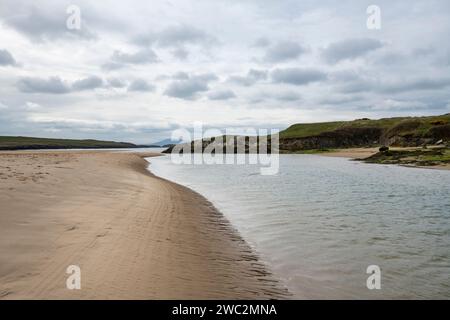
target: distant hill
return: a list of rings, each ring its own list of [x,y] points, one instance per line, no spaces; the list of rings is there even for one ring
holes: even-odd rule
[[[151,144],[153,145],[162,147],[175,144],[178,144],[182,142],[182,140],[177,140],[166,139],[162,140]]]
[[[389,146],[406,146],[415,147],[427,144],[433,144],[441,141],[445,143],[450,141],[450,114],[445,114],[440,116],[418,117],[406,117],[386,118],[375,120],[371,120],[366,118],[349,121],[295,124],[280,132],[280,141],[279,148],[281,152],[294,152],[308,150],[318,150],[338,148],[365,147],[371,147],[384,145]],[[216,139],[204,139],[202,143],[203,149]],[[240,137],[245,139],[246,151],[249,151],[249,141],[248,137]],[[171,153],[173,148],[169,148],[164,152]],[[193,141],[191,144],[191,152],[193,152]],[[225,145],[223,145],[223,152],[225,152]]]
[[[403,146],[419,146],[425,144],[432,144],[440,140],[450,141],[450,114],[445,114],[440,116],[418,117],[405,117],[385,118],[376,120],[362,119],[347,121],[315,123],[295,124],[280,132],[280,149],[291,151],[332,148],[365,147],[382,145]]]
[[[140,147],[132,143],[108,141],[92,140],[83,140],[61,139],[37,138],[29,137],[0,136],[0,150],[15,150],[38,149],[82,149],[105,148],[133,148]]]

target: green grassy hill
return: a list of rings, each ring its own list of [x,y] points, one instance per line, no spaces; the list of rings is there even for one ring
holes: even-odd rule
[[[425,136],[432,136],[434,128],[441,126],[448,126],[450,122],[450,114],[446,114],[441,116],[419,117],[407,117],[385,118],[377,120],[361,119],[350,121],[329,122],[315,123],[295,124],[280,132],[280,138],[301,138],[314,136],[342,129],[367,128],[380,128],[388,135],[399,135],[406,136],[411,135],[419,137]]]
[[[4,136],[0,136],[0,150],[15,150],[38,149],[81,149],[104,148],[131,148],[138,147],[134,144],[130,143],[109,141],[91,140],[54,139],[44,138],[24,137]]]
[[[450,141],[450,113],[445,115],[424,117],[407,117],[387,118],[375,120],[365,119],[359,119],[351,121],[327,122],[320,123],[298,124],[293,125],[285,130],[280,132],[280,150],[284,150],[288,152],[293,152],[307,150],[319,150],[333,148],[366,147],[385,145],[390,146],[415,147],[428,144],[433,144],[441,140],[445,142]]]

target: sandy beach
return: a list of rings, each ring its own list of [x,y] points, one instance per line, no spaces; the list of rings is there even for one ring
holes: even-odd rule
[[[287,297],[287,291],[271,274],[228,222],[206,199],[189,189],[151,175],[147,169],[148,162],[137,154],[113,152],[1,152],[0,158],[0,299],[238,299],[265,299]],[[81,269],[81,290],[67,290],[66,285],[66,267],[77,264]]]
[[[345,149],[338,149],[327,152],[319,153],[317,154],[323,156],[336,157],[340,157],[356,159],[363,159],[375,154],[378,152],[378,148],[349,148]]]

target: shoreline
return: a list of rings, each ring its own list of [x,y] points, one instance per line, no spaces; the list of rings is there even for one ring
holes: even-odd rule
[[[347,158],[353,160],[362,160],[378,153],[378,148],[350,148],[348,149],[336,149],[331,151],[319,153],[315,153],[316,155],[330,157],[338,157]],[[437,170],[450,170],[450,164],[443,164],[426,166],[422,165],[416,165],[410,164],[410,165],[398,163],[369,163],[371,164],[394,165],[410,168],[430,169]],[[390,149],[394,151],[399,150],[414,150],[419,149],[413,147],[405,148],[395,147]]]
[[[150,164],[143,158],[158,154],[84,151],[22,152],[0,152],[0,202],[4,209],[0,215],[0,299],[282,299],[290,296],[287,290],[271,273],[228,221],[206,198],[188,188],[153,175],[147,168]],[[67,290],[65,269],[70,265],[78,265],[81,269],[81,290]]]

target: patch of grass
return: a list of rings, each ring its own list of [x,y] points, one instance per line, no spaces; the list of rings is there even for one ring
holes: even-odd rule
[[[446,149],[440,154],[429,154],[431,155],[425,154],[419,157],[419,161],[426,161],[441,162],[450,163],[450,149]]]
[[[433,149],[421,149],[404,151],[394,150],[396,151],[391,150],[384,152],[380,152],[368,158],[364,159],[364,162],[370,163],[387,164],[397,164],[423,166],[430,166],[450,163],[450,149],[446,148],[435,148]]]

